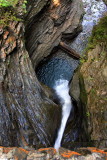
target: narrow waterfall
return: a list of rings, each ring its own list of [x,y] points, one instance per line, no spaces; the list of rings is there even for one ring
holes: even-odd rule
[[[93,26],[97,23],[100,17],[102,17],[102,16],[106,10],[107,9],[106,6],[102,0],[97,1],[95,0],[83,0],[84,9],[86,13],[85,14],[83,18],[82,27],[83,25],[83,30],[72,43],[70,46],[76,50],[77,52],[81,54],[86,46],[88,39],[91,34]],[[68,81],[63,79],[64,80],[60,79],[61,80],[57,80],[54,88],[57,94],[61,101],[62,109],[62,114],[61,125],[58,132],[57,138],[55,142],[55,143],[54,147],[57,151],[60,146],[61,146],[61,142],[66,125],[68,119],[70,114],[70,112],[72,108],[72,104],[71,99],[69,94],[69,90]]]
[[[73,106],[72,103],[71,98],[69,94],[69,83],[72,78],[73,74],[75,70],[78,66],[79,65],[79,61],[75,59],[74,59],[63,51],[62,51],[59,49],[53,53],[42,61],[41,62],[36,69],[36,73],[39,80],[41,82],[46,85],[55,90],[56,93],[59,98],[60,102],[62,106],[62,115],[60,127],[58,131],[54,147],[57,151],[60,146],[61,146],[61,142],[63,137],[66,124]],[[83,4],[85,12],[86,12],[83,18],[82,24],[83,28],[83,31],[69,44],[71,47],[72,48],[79,53],[82,54],[88,42],[88,39],[92,32],[93,26],[96,25],[100,17],[102,17],[107,8],[106,7],[106,6],[102,0],[83,0]],[[70,141],[74,140],[71,135],[70,140]],[[79,136],[79,132],[77,127],[77,133]],[[70,133],[75,135],[74,131]]]
[[[61,145],[61,142],[63,135],[66,125],[68,119],[72,108],[72,103],[71,98],[69,94],[69,87],[68,85],[69,81],[60,79],[61,80],[57,80],[54,88],[56,92],[56,93],[58,96],[61,102],[60,102],[62,106],[62,116],[61,123],[58,133],[57,138],[55,142],[55,143],[54,147],[57,151]]]

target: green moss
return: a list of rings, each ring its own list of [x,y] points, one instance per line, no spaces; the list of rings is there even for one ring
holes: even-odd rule
[[[23,15],[26,11],[26,5],[27,1],[25,0],[20,1],[22,0],[0,0],[0,18],[1,16],[0,21],[0,25],[4,26],[8,26],[9,22],[12,21],[20,21],[23,19],[20,19],[18,14],[18,10],[20,10],[22,13]]]
[[[20,0],[0,0],[0,7],[10,7],[10,6],[14,8],[17,7],[17,3],[18,4]],[[22,0],[22,6],[20,7],[25,8],[26,8],[26,6],[27,0]]]
[[[0,0],[0,6],[3,7],[7,7],[11,6],[15,7],[18,2],[18,0]]]
[[[85,59],[81,58],[80,61],[80,62],[82,65],[85,61],[86,63]]]
[[[92,96],[92,97],[97,95],[97,92],[95,88],[92,88],[90,92],[90,93]]]
[[[87,104],[87,94],[85,89],[84,80],[82,74],[80,72],[79,79],[80,91],[81,91],[80,94],[80,99],[81,101],[84,105],[85,107]]]
[[[80,63],[81,65],[85,62],[87,62],[88,58],[86,54],[83,54],[80,59]]]
[[[0,17],[1,17],[0,21],[0,25],[7,26],[8,26],[9,22],[12,21],[21,21],[21,19],[16,17],[15,13],[11,11],[5,11],[7,12],[2,11],[2,15],[0,12]]]
[[[89,117],[90,117],[90,112],[86,112],[86,116]]]
[[[86,50],[87,51],[91,49],[95,48],[96,45],[103,42],[104,43],[107,45],[107,16],[106,16],[102,18],[101,18],[98,24],[99,25],[94,26],[91,37],[89,38],[89,42],[87,47]]]

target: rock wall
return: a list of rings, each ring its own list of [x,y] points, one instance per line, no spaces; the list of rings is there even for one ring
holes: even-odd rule
[[[57,47],[58,46],[60,41],[62,41],[72,39],[82,30],[81,25],[82,18],[83,14],[83,8],[82,1],[72,0],[73,1],[67,0],[62,0],[61,2],[60,0],[58,5],[54,5],[53,1],[51,1],[50,5],[46,6],[35,16],[29,19],[29,14],[28,17],[29,21],[26,26],[26,31],[25,35],[26,39],[26,46],[34,68],[38,65],[38,63],[46,57],[51,54],[52,50],[54,52],[55,47]],[[72,144],[70,143],[71,139],[76,139],[72,135],[75,127],[75,133],[76,131],[76,127],[80,126],[78,121],[72,131],[71,127],[72,129],[72,123],[70,120],[69,124],[69,128],[68,130],[67,128],[67,132],[64,137],[64,143],[61,145],[65,144],[66,139],[67,141],[66,137],[69,137],[69,141],[66,146],[68,148],[70,148],[70,147]],[[69,147],[68,147],[68,143],[69,143]],[[69,133],[68,132],[69,129]]]
[[[29,55],[25,47],[24,35],[25,29],[23,22],[14,22],[16,21],[9,22],[8,26],[6,27],[1,26],[0,31],[0,42],[1,46],[0,59],[0,115],[0,145],[5,146],[33,146],[37,148],[43,147],[52,146],[54,142],[55,135],[60,123],[60,107],[56,105],[53,101],[49,99],[49,95],[48,91],[41,86],[36,77],[35,72],[32,65],[36,66],[41,59],[50,54],[53,48],[58,45],[62,37],[74,37],[81,28],[80,22],[82,14],[83,14],[82,1],[74,1],[64,0],[57,6],[54,5],[52,1],[44,0],[45,1],[38,0],[40,1],[32,1],[32,3],[28,2],[28,13],[26,16],[26,30],[27,48],[29,52]],[[18,17],[25,17],[22,12]],[[21,11],[20,5],[16,10]],[[32,62],[32,64],[30,60],[29,56],[30,55]],[[20,13],[16,11],[17,14]],[[74,35],[74,31],[76,32]]]
[[[82,66],[80,71],[83,77],[85,88],[87,96],[87,110],[86,112],[88,120],[88,132],[90,133],[91,137],[90,137],[93,142],[99,147],[106,147],[107,145],[107,124],[106,126],[107,120],[107,112],[106,114],[107,106],[107,84],[106,86],[107,80],[107,50],[103,43],[99,45],[97,45],[93,50],[88,52],[88,60]]]
[[[81,82],[80,81],[80,72],[78,67],[75,71],[74,75],[70,83],[70,92],[69,92],[72,98],[72,100],[74,108],[74,114],[72,117],[72,113],[68,121],[63,137],[62,146],[71,150],[81,147],[85,147],[90,146],[89,142],[90,138],[90,136],[88,132],[87,118],[86,111],[86,100],[87,102],[86,92],[83,91],[84,87],[85,87],[83,82],[82,84],[82,80]],[[81,102],[81,97],[83,98]],[[80,84],[81,83],[81,84],[81,88],[80,85]]]
[[[61,39],[71,38],[71,39],[75,37],[81,29],[81,25],[80,23],[82,18],[83,12],[83,10],[82,1],[75,0],[69,1],[71,0],[61,0],[63,1],[58,1],[60,2],[58,6],[54,5],[52,1],[49,7],[42,9],[40,13],[36,16],[34,17],[32,22],[26,26],[26,46],[30,56],[32,62],[34,67],[35,68],[40,61],[44,59],[43,58],[48,56],[50,54],[54,47],[58,46]]]
[[[33,150],[35,149],[30,150],[26,150],[22,148],[18,148],[16,147],[12,148],[0,147],[0,158],[2,159],[23,160],[48,160],[46,159],[55,160],[55,159],[62,160],[66,160],[64,159],[73,160],[98,160],[96,159],[102,160],[106,160],[106,156],[107,154],[106,150],[100,150],[96,148],[86,147],[88,148],[79,148],[77,152],[72,151],[62,148],[60,148],[59,152],[55,152],[57,151],[53,148],[42,148],[38,150]]]
[[[26,1],[28,2],[27,5],[27,13],[26,17],[27,21],[27,24],[31,25],[33,23],[31,23],[34,17],[40,12],[41,12],[41,11],[44,7],[48,5],[48,2],[50,5],[50,0],[41,0],[35,1],[37,0],[32,0],[32,3],[30,0]]]
[[[106,114],[107,106],[107,26],[107,16],[106,16],[102,18],[101,19],[97,26],[94,27],[93,31],[86,49],[85,54],[81,60],[80,59],[81,64],[79,68],[76,71],[71,82],[70,87],[70,94],[76,99],[78,103],[81,103],[83,112],[83,117],[82,115],[83,121],[83,125],[85,126],[85,130],[88,136],[89,140],[87,146],[92,145],[90,146],[95,146],[101,148],[107,147],[107,112]]]
[[[5,146],[21,146],[25,147],[29,146],[33,146],[36,148],[51,146],[53,146],[55,135],[60,122],[60,107],[56,105],[53,101],[49,99],[47,94],[41,86],[37,79],[28,54],[25,47],[24,34],[25,28],[22,22],[13,21],[9,23],[7,27],[0,26],[0,42],[1,46],[0,57],[0,145]]]
[[[26,27],[26,37],[27,41],[26,45],[29,53],[26,51],[24,37],[24,24],[21,22],[10,22],[7,28],[0,27],[0,42],[1,46],[0,57],[0,145],[7,146],[22,146],[24,147],[33,146],[37,148],[51,146],[53,145],[55,136],[58,126],[60,123],[60,107],[56,105],[53,101],[49,99],[49,95],[47,91],[44,91],[44,87],[41,86],[36,77],[35,72],[32,66],[33,62],[34,67],[45,57],[50,54],[54,47],[57,46],[62,39],[70,38],[74,38],[81,29],[80,21],[83,13],[82,2],[77,0],[67,1],[63,0],[58,6],[55,6],[47,0],[41,1],[34,1],[31,3],[35,5],[34,9],[31,4],[28,8],[29,11],[26,19],[28,20]],[[80,90],[78,90],[78,94],[79,95],[75,97],[78,102],[78,96],[80,97],[83,105],[86,106],[85,116],[87,117],[88,127],[88,132],[90,135],[90,140],[95,145],[99,147],[106,147],[107,142],[106,129],[106,123],[107,119],[106,114],[106,104],[107,84],[106,86],[107,78],[107,68],[106,64],[107,60],[107,48],[103,42],[95,47],[92,51],[88,52],[88,60],[82,66],[80,71],[82,75],[80,78]],[[64,158],[70,157],[72,154],[69,150],[68,153],[64,153],[65,157]],[[2,154],[3,148],[1,148],[0,156],[7,156]],[[97,158],[103,159],[105,155],[100,157],[96,155]],[[98,151],[101,153],[107,154],[104,151]],[[44,6],[47,11],[48,12],[44,13]],[[22,150],[26,153],[29,151]],[[30,60],[29,56],[30,55],[32,62]],[[38,154],[37,157],[42,155]],[[94,151],[97,151],[94,147]],[[24,154],[20,155],[24,157]],[[91,159],[93,157],[88,157]],[[72,93],[75,95],[76,93]],[[6,154],[8,153],[6,150]],[[30,155],[31,157],[34,155]]]

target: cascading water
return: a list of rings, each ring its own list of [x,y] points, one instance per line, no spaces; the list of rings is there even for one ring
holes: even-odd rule
[[[69,82],[71,79],[73,75],[73,73],[76,68],[78,64],[78,60],[75,60],[73,59],[68,55],[59,50],[58,52],[54,54],[50,57],[43,61],[37,69],[37,73],[36,71],[38,77],[41,82],[54,89],[57,96],[59,100],[62,107],[62,115],[60,127],[57,134],[56,140],[54,146],[57,150],[58,150],[61,145],[62,138],[63,136],[67,121],[71,112],[73,107],[71,98],[69,94]]]
[[[71,98],[69,94],[69,85],[68,87],[69,81],[60,79],[61,80],[57,80],[54,88],[56,92],[56,93],[60,99],[62,106],[62,115],[61,124],[59,129],[57,138],[55,142],[55,143],[54,147],[57,151],[61,145],[61,142],[63,135],[66,125],[68,119],[72,108],[72,103]]]
[[[49,58],[48,58],[41,63],[37,68],[36,71],[38,78],[41,82],[54,89],[56,93],[60,100],[60,102],[62,106],[62,116],[60,128],[59,127],[58,133],[54,146],[57,150],[61,145],[62,138],[63,136],[67,121],[69,117],[71,111],[73,107],[70,95],[69,94],[69,82],[71,79],[73,75],[74,70],[76,69],[78,65],[78,61],[73,59],[63,52],[58,51],[58,52],[51,56],[53,57]],[[88,41],[88,38],[91,34],[92,29],[95,24],[97,23],[99,18],[102,17],[103,13],[106,11],[106,7],[102,0],[97,1],[95,0],[83,0],[84,10],[85,8],[86,13],[83,18],[82,27],[83,25],[83,30],[72,43],[73,44],[70,44],[72,48],[76,50],[77,52],[81,54],[85,48]]]
[[[98,21],[101,16],[102,16],[106,9],[106,7],[103,1],[101,0],[98,1],[94,0],[83,0],[83,3],[86,14],[84,15],[82,24],[83,28],[83,30],[73,42],[71,45],[71,47],[75,49],[77,52],[81,54],[86,46],[87,42],[88,42],[88,38],[91,33],[93,27]],[[64,101],[61,101],[62,107],[62,117],[60,129],[59,129],[57,138],[54,146],[57,151],[60,146],[66,124],[67,121],[71,110],[72,108],[72,104],[71,99],[69,95],[69,92],[68,81],[64,80],[60,80],[56,82],[56,84],[55,89],[57,94],[60,98],[60,99]],[[84,37],[85,35],[85,39]]]
[[[85,49],[88,42],[88,39],[92,32],[93,26],[97,24],[99,20],[107,10],[107,8],[103,1],[101,0],[81,0],[83,1],[83,5],[85,12],[85,14],[83,18],[82,24],[83,30],[76,38],[70,46],[79,53],[82,54],[84,49]]]

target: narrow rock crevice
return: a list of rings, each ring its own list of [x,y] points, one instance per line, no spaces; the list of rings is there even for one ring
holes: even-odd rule
[[[59,6],[52,6],[53,4],[47,7],[47,11],[43,9],[37,16],[33,18],[31,23],[26,26],[26,30],[25,34],[26,40],[26,47],[29,53],[33,66],[36,71],[37,75],[39,75],[38,80],[44,84],[50,87],[53,88],[53,86],[51,86],[53,82],[52,81],[47,84],[45,80],[46,77],[43,77],[45,73],[44,74],[44,69],[42,72],[40,71],[44,64],[48,63],[48,57],[50,60],[52,56],[54,60],[55,54],[54,56],[55,52],[58,56],[59,53],[59,59],[64,58],[63,55],[61,58],[61,53],[65,54],[64,53],[64,52],[58,49],[59,43],[60,43],[62,39],[71,40],[78,35],[78,33],[82,30],[81,23],[82,19],[80,18],[82,17],[84,12],[83,11],[82,1],[76,2],[78,1],[69,1],[69,4],[68,1],[63,0]],[[81,135],[83,134],[78,135],[81,129],[82,122],[81,121],[79,125],[79,120],[75,119],[73,122],[72,112],[68,122],[67,133],[65,131],[65,133],[62,145],[64,145],[68,148],[71,148],[72,143],[68,143],[72,140],[73,141],[77,141],[78,138],[79,144],[78,142],[74,144],[73,148],[77,147],[81,142],[82,140],[87,141],[88,138],[83,138],[86,137]],[[76,110],[74,108],[76,115],[80,116],[77,118],[81,120],[82,114],[81,116],[82,111],[78,112],[79,108],[81,108],[80,105],[77,107],[75,106]],[[71,75],[69,75],[69,80],[70,82],[73,73],[72,67],[73,67],[73,69],[77,67],[78,61],[79,60],[75,60],[74,65],[74,66],[71,67]],[[57,97],[54,91],[54,95],[49,91],[48,95],[51,94],[51,98],[61,104],[58,102],[59,98],[54,99],[53,97]],[[48,80],[50,75],[54,79],[53,75],[50,73],[51,74],[47,76]],[[74,139],[73,133],[74,131],[76,135],[77,133],[77,135]],[[71,57],[71,61],[74,61],[72,58]],[[73,126],[74,125],[74,129],[71,129]],[[47,72],[49,72],[48,69],[47,67]],[[76,114],[80,113],[80,115]],[[82,129],[84,130],[84,126]],[[57,70],[56,73],[57,75]],[[60,72],[59,75],[61,74]],[[46,86],[44,87],[47,88]],[[74,103],[75,99],[73,102]]]
[[[70,37],[70,34],[74,33],[74,32],[78,26],[80,29],[81,17],[81,16],[83,13],[82,1],[67,1],[63,0],[63,2],[62,0],[59,6],[57,6],[57,7],[52,4],[46,9],[44,14],[44,12],[37,18],[38,17],[34,17],[34,23],[31,24],[33,25],[29,27],[29,25],[27,26],[25,36],[26,34],[26,47],[29,53],[31,60],[35,69],[39,62],[49,55],[52,51],[54,47],[58,46],[62,38],[62,34],[68,34]],[[55,25],[56,21],[59,24]],[[66,18],[61,18],[61,17],[65,17]],[[78,33],[76,32],[75,32],[76,35]],[[28,27],[28,31],[27,29]]]

